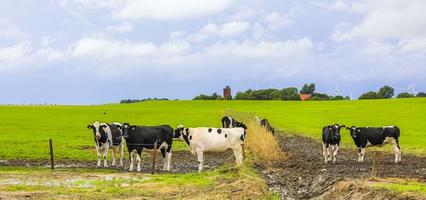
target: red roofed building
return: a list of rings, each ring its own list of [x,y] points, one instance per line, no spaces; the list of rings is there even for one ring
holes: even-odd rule
[[[309,100],[311,98],[311,94],[300,94],[300,97],[301,101]]]

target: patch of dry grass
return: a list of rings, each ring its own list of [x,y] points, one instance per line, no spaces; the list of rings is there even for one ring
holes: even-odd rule
[[[231,110],[225,110],[224,115],[230,116],[246,124],[248,128],[247,133],[245,144],[245,150],[253,154],[255,158],[259,160],[259,159],[263,162],[270,163],[284,158],[284,154],[281,150],[278,144],[278,141],[274,135],[266,130],[263,126],[262,128],[259,123],[254,119],[254,115],[247,113],[236,112]]]

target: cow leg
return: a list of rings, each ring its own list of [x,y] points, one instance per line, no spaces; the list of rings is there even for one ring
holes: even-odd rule
[[[361,154],[360,158],[360,162],[364,162],[365,150],[367,148],[361,148],[361,153],[359,154]]]
[[[163,164],[163,170],[165,171],[167,167],[166,151],[166,150],[167,149],[163,148],[161,149],[160,150],[164,161]]]
[[[402,157],[401,154],[402,154],[401,151],[399,144],[398,138],[395,139],[396,143],[396,146],[398,150],[398,162],[401,162]]]
[[[395,156],[395,161],[393,162],[397,163],[400,162],[400,157],[401,153],[398,143],[397,145],[397,141],[395,141],[392,143]]]
[[[99,148],[98,144],[94,144],[96,145],[97,159],[98,159],[97,163],[97,167],[100,167],[101,163],[101,159],[100,146]]]
[[[238,149],[233,149],[233,151],[236,161],[237,166],[240,166],[241,165],[243,161],[243,157],[242,148]]]
[[[141,170],[141,156],[142,150],[138,151],[137,152],[137,156],[136,161],[137,159],[137,171],[140,172]]]
[[[112,160],[112,164],[110,164],[114,167],[116,163],[116,153],[118,146],[113,146],[113,151]]]
[[[197,159],[199,163],[198,172],[201,172],[202,171],[204,166],[203,163],[204,165],[203,151],[201,149],[197,149],[196,151],[197,155]]]
[[[129,171],[133,171],[134,159],[135,161],[134,156],[134,154],[135,150],[132,150],[129,154],[130,160],[130,164]]]
[[[333,164],[335,164],[337,160],[337,154],[339,149],[339,145],[335,145],[335,147],[333,153]]]
[[[327,159],[327,148],[325,143],[323,143],[323,150],[324,162],[327,163],[328,162]]]
[[[109,146],[108,142],[104,144],[104,167],[108,167],[107,161],[107,157],[109,148]]]
[[[120,147],[120,161],[119,166],[122,167],[123,167],[123,156],[124,158],[123,154],[124,155],[123,151],[124,147],[123,149],[124,145],[124,144],[125,143],[121,142]]]
[[[165,159],[167,160],[167,164],[166,169],[168,171],[170,171],[171,160],[171,156],[172,152],[170,151],[168,152],[166,152],[166,158]]]
[[[327,160],[330,161],[332,160],[332,154],[333,148],[332,150],[332,145],[328,145],[327,150]]]

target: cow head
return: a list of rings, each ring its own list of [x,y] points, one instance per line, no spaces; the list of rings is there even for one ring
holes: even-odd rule
[[[174,133],[173,137],[176,138],[183,139],[183,135],[187,135],[187,128],[186,130],[182,124],[181,124],[179,125],[178,125],[174,132]]]
[[[356,127],[356,126],[352,126],[350,127],[346,127],[347,131],[348,129],[350,133],[352,138],[355,139],[358,137],[360,130],[361,129]]]
[[[133,130],[137,127],[136,126],[132,126],[128,123],[123,123],[122,128],[121,126],[123,138],[126,140],[130,138],[132,130]]]
[[[333,127],[334,125],[334,129],[337,134],[340,134],[340,131],[341,129],[347,127],[344,125],[334,124]]]
[[[95,137],[98,141],[101,137],[101,133],[105,132],[104,131],[103,129],[107,127],[106,126],[105,124],[102,124],[96,121],[92,124],[87,126],[87,128],[92,129]]]

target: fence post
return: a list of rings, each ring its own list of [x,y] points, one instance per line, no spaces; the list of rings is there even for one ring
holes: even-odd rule
[[[54,161],[53,152],[52,139],[49,139],[50,154],[51,168],[51,170],[54,170]]]
[[[155,142],[154,145],[153,151],[153,155],[152,158],[153,156],[152,167],[152,173],[153,175],[155,171],[156,157],[157,142]]]

